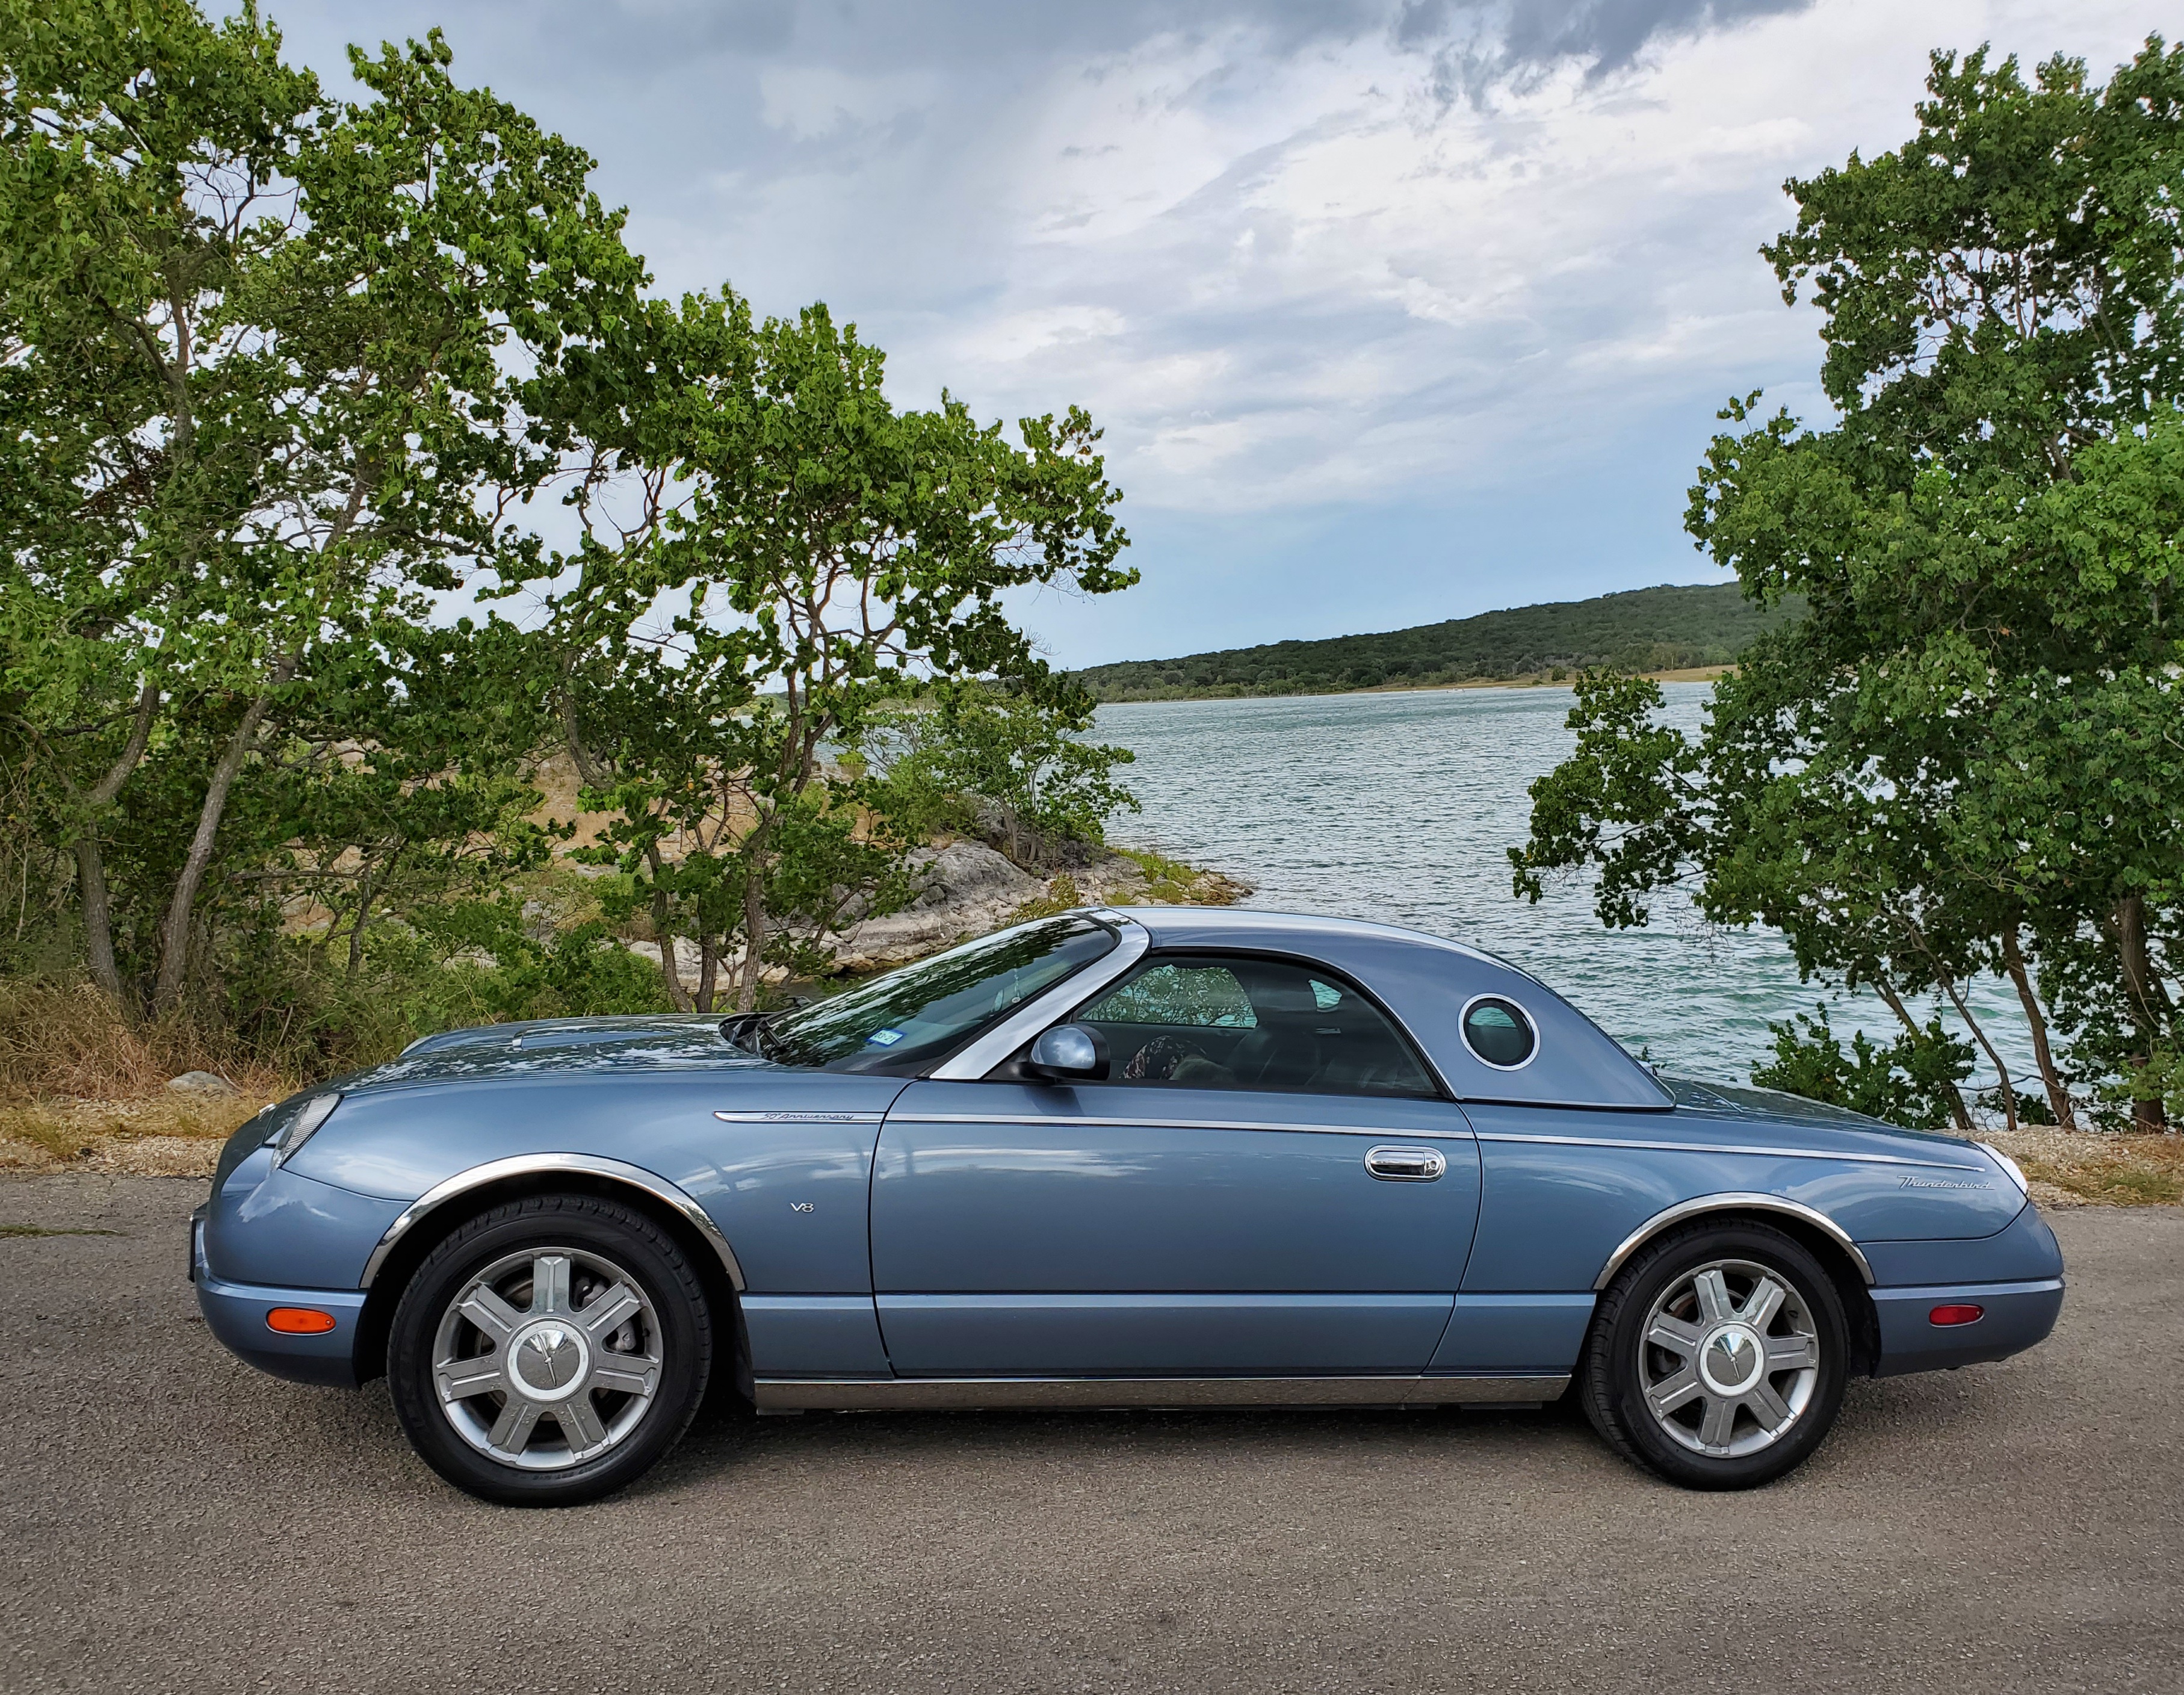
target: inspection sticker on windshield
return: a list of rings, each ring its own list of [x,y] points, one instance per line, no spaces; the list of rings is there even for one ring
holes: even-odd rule
[[[885,1047],[891,1046],[903,1039],[905,1032],[894,1029],[883,1029],[872,1033],[867,1039],[867,1044]]]

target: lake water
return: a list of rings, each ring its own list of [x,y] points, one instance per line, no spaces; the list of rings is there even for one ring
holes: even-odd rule
[[[1655,902],[1650,928],[1611,932],[1594,915],[1590,880],[1553,889],[1536,907],[1513,895],[1506,851],[1529,834],[1529,786],[1573,750],[1568,689],[1538,687],[1105,705],[1098,714],[1098,739],[1130,747],[1137,761],[1123,773],[1144,809],[1114,821],[1112,837],[1251,881],[1251,906],[1377,919],[1464,940],[1507,958],[1546,981],[1628,1046],[1681,1073],[1741,1082],[1772,1046],[1766,1026],[1825,998],[1819,984],[1802,984],[1777,932],[1712,930],[1674,893]],[[2009,1064],[2018,1089],[2034,1088],[2028,1040],[2006,984],[1977,990],[1974,1008]],[[1840,1035],[1860,1028],[1886,1041],[1901,1029],[1876,1000],[1830,1007]],[[1696,731],[1712,686],[1703,683],[1664,683],[1669,722]],[[1992,1082],[1983,1057],[1971,1086]]]

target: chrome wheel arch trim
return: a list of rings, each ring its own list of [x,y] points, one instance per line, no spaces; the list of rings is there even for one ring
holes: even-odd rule
[[[638,1190],[669,1206],[692,1225],[716,1256],[736,1292],[742,1293],[747,1284],[733,1251],[717,1225],[694,1199],[675,1184],[643,1168],[614,1159],[578,1153],[557,1152],[521,1155],[488,1162],[455,1174],[429,1188],[391,1224],[366,1261],[357,1286],[368,1290],[394,1248],[423,1219],[448,1202],[482,1187],[513,1178],[557,1174],[578,1174],[600,1178]]]
[[[1852,1236],[1830,1218],[1810,1206],[1780,1196],[1758,1193],[1727,1192],[1694,1197],[1664,1209],[1646,1220],[1613,1251],[1591,1287],[1596,1291],[1604,1290],[1635,1252],[1660,1232],[1677,1224],[1717,1213],[1767,1211],[1791,1217],[1818,1228],[1847,1254],[1868,1287],[1876,1281],[1870,1264]]]
[[[1128,915],[1106,908],[1085,909],[1084,916],[1115,928],[1118,939],[1114,949],[1019,1008],[926,1074],[933,1081],[973,1081],[983,1079],[991,1070],[1061,1015],[1128,972],[1151,948],[1151,932]]]

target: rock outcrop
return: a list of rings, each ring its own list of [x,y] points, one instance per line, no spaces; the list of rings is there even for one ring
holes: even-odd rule
[[[174,1093],[216,1098],[233,1097],[240,1093],[236,1086],[224,1077],[201,1070],[192,1070],[170,1079],[164,1087]]]
[[[1249,886],[1223,876],[1156,861],[1156,878],[1137,858],[1107,849],[1087,849],[1083,862],[1045,878],[1026,870],[993,847],[968,837],[912,851],[905,863],[916,892],[904,908],[855,923],[832,941],[838,971],[853,976],[891,968],[1028,917],[1088,905],[1178,904],[1228,905],[1250,893]],[[678,972],[685,985],[696,985],[700,962],[696,945],[681,937],[676,942]],[[657,964],[662,956],[656,941],[630,941],[623,945]],[[740,953],[724,957],[717,968],[724,984],[740,965]],[[783,980],[781,969],[769,967],[764,974],[770,984]]]
[[[858,923],[844,936],[836,951],[842,969],[859,973],[901,964],[1001,926],[1022,908],[1047,897],[1050,885],[1024,871],[991,847],[970,839],[958,839],[941,848],[917,850],[910,856],[907,867],[920,885],[919,893],[901,911]]]

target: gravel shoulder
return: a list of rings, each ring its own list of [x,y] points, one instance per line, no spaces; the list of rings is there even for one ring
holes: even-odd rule
[[[182,1277],[182,1222],[202,1183],[77,1174],[0,1181],[0,1392],[12,1416],[0,1484],[0,1651],[9,1690],[179,1691],[367,1687],[379,1690],[1533,1690],[1854,1687],[1867,1690],[2174,1690],[2184,1642],[2184,1403],[2175,1391],[2176,1314],[2184,1308],[2184,1210],[2085,1208],[2057,1215],[2072,1285],[2056,1337],[2016,1361],[1853,1387],[1838,1430],[1811,1464],[1778,1486],[1741,1497],[1685,1495],[1630,1471],[1566,1413],[900,1415],[710,1421],[635,1491],[560,1514],[491,1508],[449,1491],[408,1452],[380,1386],[352,1394],[279,1384],[235,1363],[207,1335]]]

